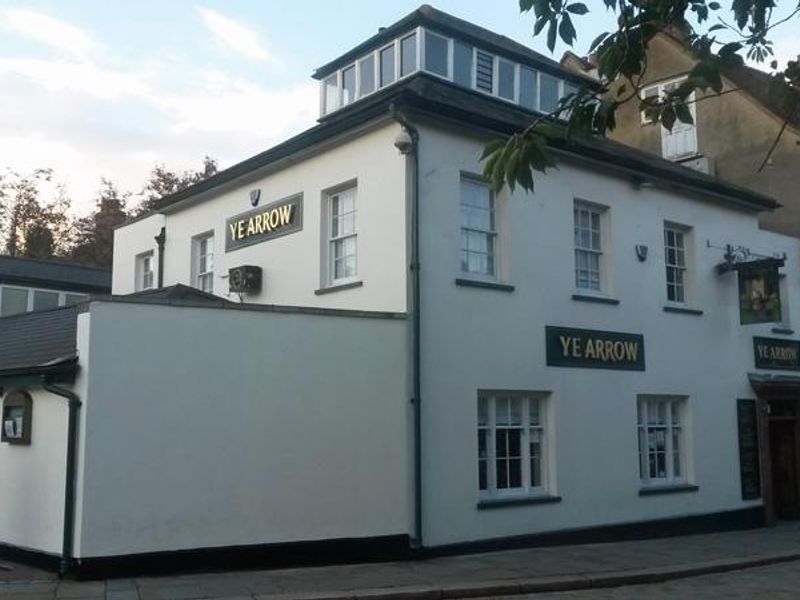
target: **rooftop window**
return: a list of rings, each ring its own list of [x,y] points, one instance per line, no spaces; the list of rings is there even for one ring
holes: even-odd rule
[[[478,91],[521,106],[529,110],[546,113],[554,111],[562,98],[576,91],[576,85],[557,76],[514,61],[470,44],[420,27],[405,32],[390,42],[366,53],[321,81],[321,113],[326,115],[420,71],[434,75],[463,87]]]

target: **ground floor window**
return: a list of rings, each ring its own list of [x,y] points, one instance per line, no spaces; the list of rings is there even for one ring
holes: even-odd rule
[[[478,485],[481,495],[492,497],[499,496],[544,493],[547,489],[547,469],[548,437],[546,416],[547,406],[546,393],[541,392],[481,391],[478,398]]]
[[[640,477],[643,485],[651,485],[685,483],[687,479],[687,459],[685,433],[685,424],[687,408],[687,401],[686,397],[641,395],[638,399],[638,428]]]

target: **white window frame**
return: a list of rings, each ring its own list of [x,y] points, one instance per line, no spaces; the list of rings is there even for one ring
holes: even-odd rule
[[[135,283],[134,288],[137,292],[155,288],[155,270],[153,262],[154,258],[154,253],[152,250],[135,255]],[[149,261],[149,271],[144,269]]]
[[[606,224],[608,211],[608,207],[575,198],[573,206],[573,275],[574,287],[582,294],[604,295],[608,293],[607,272],[607,228]],[[589,212],[591,222],[591,216],[596,214],[598,224],[597,231],[599,244],[596,246],[592,243],[588,246],[579,245],[577,238],[579,226],[576,212]],[[579,285],[579,272],[585,269],[579,269],[579,261],[578,256],[581,254],[597,256],[598,287],[586,286]],[[594,230],[590,225],[590,239]],[[592,269],[586,269],[591,276]]]
[[[690,264],[691,260],[691,227],[669,222],[664,222],[664,254],[666,297],[668,303],[683,306],[689,305],[691,297],[691,284],[690,280],[691,274]],[[679,274],[682,280],[679,284],[673,275],[673,283],[670,283],[670,272]],[[670,286],[674,286],[676,298],[670,298]],[[672,234],[676,244],[669,245],[669,234]],[[675,261],[670,262],[670,249],[675,256]],[[677,299],[677,291],[682,291],[683,299]],[[680,237],[682,247],[676,243]]]
[[[2,290],[6,288],[19,290],[23,290],[27,292],[26,309],[24,313],[14,313],[17,314],[22,314],[34,312],[34,298],[35,292],[53,293],[58,294],[58,307],[62,307],[66,306],[66,296],[81,296],[85,299],[88,298],[88,294],[82,292],[57,290],[37,287],[32,287],[10,284],[0,284],[0,315],[2,315]],[[5,315],[9,317],[14,315]]]
[[[696,94],[694,91],[686,98],[686,103],[692,116],[693,122],[691,126],[693,132],[694,150],[688,153],[672,156],[666,156],[664,150],[664,136],[671,133],[661,124],[660,132],[662,143],[662,157],[668,160],[682,160],[696,155],[698,151],[697,130],[696,99]],[[643,101],[646,97],[647,91],[656,89],[658,98],[662,98],[666,95],[665,88],[681,83],[687,79],[686,75],[681,76],[658,82],[642,87],[640,91],[640,97]],[[655,124],[654,120],[647,117],[645,111],[640,111],[640,121],[642,126]]]
[[[553,492],[551,468],[552,450],[552,428],[550,424],[550,391],[478,390],[478,397],[476,431],[478,435],[476,457],[478,497],[485,500],[525,496],[537,496],[548,495]],[[520,486],[516,487],[499,488],[497,474],[498,460],[509,460],[509,457],[498,457],[496,452],[498,431],[507,429],[520,431],[520,455],[511,459],[520,461]],[[520,404],[520,422],[516,424],[497,424],[497,405],[506,401]],[[531,480],[531,440],[534,432],[538,432],[540,441],[539,472],[540,485],[534,485]],[[531,403],[537,403],[539,416],[538,422],[531,422]],[[485,464],[485,487],[481,487],[481,463]],[[481,439],[485,436],[484,443],[485,455],[481,451]]]
[[[192,239],[192,285],[197,289],[213,294],[214,292],[215,252],[216,254],[214,230],[195,235]],[[206,260],[206,267],[208,267],[208,259],[209,255],[211,259],[211,269],[207,268],[201,271],[201,264],[203,257],[201,253],[203,242],[207,242],[211,240],[211,252],[205,254]],[[210,282],[207,290],[204,285],[205,281]]]
[[[481,177],[466,173],[462,173],[459,182],[459,213],[460,223],[459,270],[462,275],[469,278],[497,281],[499,277],[499,242],[497,196],[489,183]],[[464,198],[461,192],[464,183],[480,186],[488,189],[490,202],[490,230],[485,230],[467,226],[463,218]],[[478,253],[464,248],[463,237],[464,232],[477,233],[486,236],[490,249],[486,256],[491,258],[492,267],[491,272],[483,273],[470,271],[464,268],[463,253]]]
[[[358,190],[355,182],[333,188],[325,193],[324,219],[325,227],[325,253],[327,266],[326,285],[331,286],[343,285],[358,281],[359,274],[358,223]],[[333,212],[334,198],[351,192],[353,196],[353,211],[336,215],[339,218],[353,214],[353,232],[334,236],[333,227],[334,216]],[[336,246],[348,239],[353,239],[355,244],[355,272],[351,275],[336,278]]]
[[[670,395],[640,394],[637,398],[637,440],[640,484],[643,488],[664,486],[687,485],[690,480],[690,458],[688,414],[689,407],[688,396]],[[654,451],[650,444],[650,435],[657,436],[660,431],[664,434],[663,452],[659,452],[658,448]],[[652,474],[651,455],[655,455],[655,469],[658,470],[658,454],[664,454],[664,471]],[[664,420],[651,423],[653,411],[658,411],[659,404],[666,406]],[[679,474],[676,474],[675,463],[677,457]],[[677,438],[679,449],[675,449],[675,438]]]

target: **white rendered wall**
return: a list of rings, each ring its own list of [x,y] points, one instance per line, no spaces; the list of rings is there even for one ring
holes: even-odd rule
[[[41,552],[60,555],[62,550],[67,421],[67,402],[37,387],[27,389],[32,398],[32,436],[30,445],[14,445],[0,442],[0,498],[2,498],[0,514],[0,543],[7,544]]]
[[[786,252],[789,315],[800,320],[800,257],[795,239],[757,230],[756,216],[651,188],[637,189],[627,180],[561,161],[559,170],[537,177],[535,194],[503,192],[498,199],[501,281],[517,287],[512,293],[455,286],[459,271],[459,172],[480,173],[483,141],[424,126],[421,133],[422,382],[425,545],[430,545],[730,510],[761,504],[741,500],[735,399],[754,397],[746,375],[754,370],[753,335],[773,336],[770,325],[739,325],[736,273],[719,276],[713,271],[725,251],[706,246],[743,245],[758,253]],[[554,493],[562,497],[561,503],[477,510],[477,389],[550,390]],[[636,412],[637,394],[688,394],[690,460],[698,492],[640,498]],[[647,366],[644,372],[552,367],[545,366],[545,325],[643,333]],[[621,302],[616,306],[574,301],[573,204],[575,197],[609,206],[610,243],[603,247],[611,262],[611,296]],[[666,301],[663,237],[664,220],[692,226],[694,299],[689,306],[705,311],[702,316],[664,313]],[[633,246],[646,243],[650,250],[646,262],[639,262]]]
[[[409,456],[406,321],[247,311],[152,306],[96,302],[91,305],[91,374],[86,414],[82,525],[79,556],[87,557],[210,547],[409,534]]]
[[[114,233],[114,252],[112,276],[112,294],[127,294],[135,291],[136,265],[136,257],[147,252],[153,252],[154,286],[158,281],[158,251],[155,237],[160,234],[161,229],[165,224],[165,217],[159,214],[155,214],[116,229]]]
[[[265,177],[217,195],[192,207],[161,217],[166,228],[165,268],[164,285],[192,284],[191,240],[195,236],[213,230],[215,237],[214,293],[228,298],[228,268],[247,264],[263,267],[264,285],[262,293],[245,298],[250,303],[311,306],[403,312],[406,308],[406,227],[405,159],[393,145],[400,126],[392,123]],[[326,191],[349,182],[357,183],[358,278],[364,286],[317,296],[314,291],[324,286],[326,269],[321,258],[325,224],[322,219],[322,200]],[[295,194],[303,193],[303,227],[301,231],[225,253],[225,220],[251,209],[249,191],[261,189],[260,207]],[[134,255],[155,246],[152,238],[160,230],[161,220],[149,220],[118,229],[116,234],[113,286],[114,294],[134,292]]]

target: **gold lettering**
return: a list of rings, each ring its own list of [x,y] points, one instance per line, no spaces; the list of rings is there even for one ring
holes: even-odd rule
[[[565,357],[569,356],[570,338],[563,336],[558,336],[562,347],[562,355]]]
[[[614,342],[607,339],[604,343],[606,356],[606,361],[614,361]]]
[[[244,221],[240,219],[237,223],[237,239],[242,239],[244,236]]]
[[[270,218],[270,226],[274,229],[279,226],[280,215],[277,209],[273,209],[270,213],[269,220]]]
[[[638,354],[638,342],[625,342],[625,348],[626,358],[630,361],[636,361]]]
[[[231,237],[234,240],[236,240],[236,225],[234,222],[229,225]]]
[[[605,352],[605,347],[602,340],[595,340],[595,350],[597,358],[605,362],[607,360]]]
[[[259,214],[253,218],[254,222],[254,230],[255,234],[259,234],[263,233],[261,215]]]
[[[246,232],[246,236],[250,237],[249,236],[254,234],[255,232],[254,221],[252,217],[248,219],[248,220]]]
[[[293,205],[289,204],[279,207],[281,219],[281,226],[285,225],[289,223],[291,219]]]
[[[263,228],[265,232],[270,232],[271,230],[269,219],[269,214],[270,213],[266,212],[261,215],[263,220]]]
[[[591,338],[587,340],[584,355],[587,358],[596,358],[595,350],[595,346]]]
[[[616,361],[620,361],[624,360],[625,356],[625,350],[623,342],[619,341],[614,343],[614,358]]]
[[[581,342],[580,338],[574,337],[571,339],[572,347],[572,356],[576,358],[582,358],[582,353]]]

